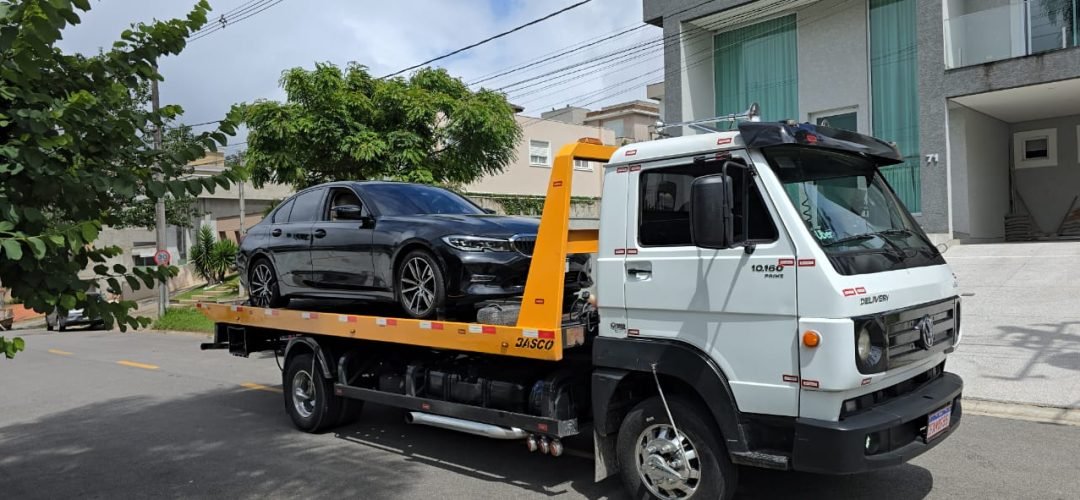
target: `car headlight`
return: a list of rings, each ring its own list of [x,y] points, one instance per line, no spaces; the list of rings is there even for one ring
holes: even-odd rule
[[[442,238],[445,243],[454,248],[464,251],[480,252],[485,251],[507,252],[512,250],[509,239],[493,238],[459,235],[446,236]]]
[[[887,337],[879,321],[872,319],[856,320],[855,329],[856,363],[860,372],[866,374],[883,372],[887,370],[887,361],[886,357]]]

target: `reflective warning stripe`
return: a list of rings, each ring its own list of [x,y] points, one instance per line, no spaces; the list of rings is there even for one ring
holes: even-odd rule
[[[279,316],[279,311],[272,309],[267,309],[264,309],[264,315],[267,316]]]
[[[377,326],[383,327],[392,326],[396,326],[397,322],[396,319],[388,318],[376,318],[376,322]]]
[[[468,329],[469,333],[480,334],[496,334],[496,329],[494,326],[475,324],[469,324]]]
[[[230,311],[237,312],[242,311],[243,309],[243,307],[238,305],[234,305],[230,306]]]
[[[343,323],[356,323],[358,319],[354,316],[348,315],[339,315],[338,320]]]
[[[421,329],[438,330],[443,330],[444,326],[443,323],[438,322],[422,321],[419,325]]]
[[[309,312],[302,312],[301,315],[302,319],[317,319],[319,315],[317,314],[319,313]]]

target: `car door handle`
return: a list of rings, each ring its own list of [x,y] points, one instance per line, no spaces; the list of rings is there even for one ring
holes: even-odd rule
[[[316,238],[321,238],[325,237],[327,233],[324,229],[318,229],[313,232],[313,236]]]
[[[283,231],[279,228],[276,228],[271,231],[271,235],[275,237],[281,236],[282,232]]]

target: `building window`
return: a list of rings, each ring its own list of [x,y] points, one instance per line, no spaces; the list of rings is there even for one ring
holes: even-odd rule
[[[883,175],[908,209],[913,212],[921,212],[921,196],[918,89],[916,27],[916,0],[870,0],[869,7],[872,133],[875,137],[896,143],[904,158],[904,163],[881,169]]]
[[[529,145],[530,165],[535,166],[550,166],[550,143],[546,141],[529,140]]]
[[[837,129],[845,130],[854,132],[858,132],[857,121],[857,111],[840,112],[835,111],[816,113],[812,113],[811,116],[815,124]]]
[[[138,267],[153,266],[157,265],[154,260],[154,256],[150,256],[132,255],[134,266]]]
[[[603,127],[614,132],[615,137],[616,139],[626,137],[624,127],[624,121],[621,119],[616,119],[614,120],[610,120],[603,123]]]
[[[792,14],[745,27],[717,34],[714,38],[714,78],[716,114],[723,115],[745,112],[751,103],[757,102],[761,106],[762,120],[775,121],[798,118],[798,84],[796,15]]]
[[[1057,130],[1053,128],[1013,133],[1014,164],[1015,168],[1027,168],[1050,167],[1057,165]]]
[[[573,166],[574,170],[583,171],[593,171],[592,162],[585,160],[574,159]]]

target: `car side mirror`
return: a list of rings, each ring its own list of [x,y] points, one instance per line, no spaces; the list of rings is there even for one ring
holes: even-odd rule
[[[487,214],[497,214],[497,211],[493,209],[489,208],[482,208],[483,212]]]
[[[362,220],[363,216],[363,210],[361,206],[357,205],[340,205],[332,208],[332,212],[336,220]]]
[[[719,249],[728,248],[733,240],[733,214],[731,204],[733,197],[732,180],[730,176],[721,174],[698,177],[691,185],[691,200],[690,207],[691,229],[691,237],[694,245],[702,248]]]

